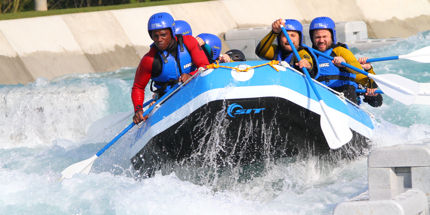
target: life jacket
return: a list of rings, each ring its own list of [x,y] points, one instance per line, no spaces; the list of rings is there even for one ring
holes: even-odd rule
[[[280,49],[277,49],[276,54],[276,60],[279,61],[284,61],[288,62],[290,66],[299,70],[300,70],[294,63],[294,52],[291,52],[286,58],[282,59],[282,54]],[[316,72],[314,73],[318,74],[319,72],[319,67],[315,65],[318,65],[318,59],[316,55],[311,51],[313,50],[304,44],[297,49],[298,54],[301,50],[305,50],[310,54],[313,61],[314,68]],[[311,71],[307,71],[310,73],[311,73]],[[312,77],[312,74],[311,75]]]
[[[167,50],[163,51],[159,51],[158,54],[162,60],[162,71],[152,71],[151,76],[152,81],[154,82],[154,86],[158,89],[166,90],[166,87],[177,83],[177,81],[181,74],[186,73],[190,73],[192,68],[192,59],[190,54],[186,46],[184,45],[182,35],[176,35],[178,39],[177,56],[176,58],[170,53]]]
[[[346,69],[335,66],[330,59],[317,55],[318,64],[319,70],[315,78],[317,80],[329,87],[333,88],[340,87],[347,85],[351,85],[358,89],[358,85],[355,81],[356,75],[347,71]],[[333,47],[325,51],[324,53],[331,56],[335,57],[335,54],[332,49],[338,46],[346,47],[339,43]]]
[[[277,48],[276,53],[276,59],[274,60],[280,61],[284,61],[288,63],[292,66],[294,66],[292,61],[293,59],[294,54],[292,51],[287,57],[283,58],[282,57],[282,52],[280,48]]]

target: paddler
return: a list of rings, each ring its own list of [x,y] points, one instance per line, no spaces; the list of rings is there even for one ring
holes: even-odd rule
[[[373,89],[377,87],[375,83],[366,76],[341,65],[342,62],[346,63],[360,69],[363,69],[362,65],[344,43],[337,42],[336,37],[335,23],[330,17],[318,17],[313,19],[309,28],[309,33],[312,43],[312,48],[331,56],[334,57],[333,61],[318,55],[319,71],[315,78],[319,81],[335,90],[344,94],[346,98],[356,103],[360,103],[356,91],[360,85],[368,90],[367,96],[376,96]],[[375,74],[371,66],[366,65],[370,74]]]
[[[286,61],[290,66],[294,67],[299,70],[304,67],[308,70],[311,76],[314,77],[317,72],[317,67],[313,65],[316,63],[315,58],[306,47],[303,46],[303,29],[302,24],[298,21],[294,19],[277,19],[272,24],[272,28],[271,32],[262,39],[257,46],[255,51],[256,55],[263,59],[270,60]],[[285,28],[290,37],[302,60],[298,62],[296,57],[295,57],[291,47],[281,29],[281,26],[285,26]],[[278,45],[272,44],[276,38]]]
[[[145,88],[151,78],[151,89],[160,97],[170,88],[180,82],[184,82],[190,78],[196,71],[190,69],[204,67],[209,64],[204,52],[200,47],[196,39],[189,35],[175,35],[175,25],[173,17],[169,14],[165,12],[160,12],[151,16],[148,22],[148,32],[151,38],[154,42],[151,46],[149,52],[144,55],[136,71],[134,82],[132,89],[131,96],[134,107],[135,114],[133,120],[136,124],[147,119],[143,115],[143,103],[145,96]],[[157,89],[153,90],[152,83]]]

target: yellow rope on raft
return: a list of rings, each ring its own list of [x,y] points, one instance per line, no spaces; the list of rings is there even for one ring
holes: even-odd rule
[[[242,69],[241,69],[237,67],[233,67],[221,65],[220,66],[219,61],[215,61],[217,62],[211,64],[207,66],[207,69],[211,69],[224,68],[236,70],[238,72],[247,72],[252,69],[259,67],[261,67],[267,65],[271,66],[274,69],[278,72],[280,71],[273,65],[278,65],[279,63],[279,61],[275,60],[270,61],[270,62],[259,65],[249,67]]]

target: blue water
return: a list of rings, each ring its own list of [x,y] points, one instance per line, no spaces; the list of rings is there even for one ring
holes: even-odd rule
[[[134,75],[134,68],[126,68],[111,73],[78,75],[72,75],[52,80],[39,79],[27,85],[0,85],[0,214],[188,214],[330,214],[337,203],[353,197],[367,190],[367,171],[365,158],[337,164],[328,164],[314,158],[292,161],[287,159],[268,166],[257,175],[249,176],[247,180],[237,180],[237,174],[219,176],[216,182],[207,183],[190,180],[183,180],[184,176],[172,174],[166,175],[158,174],[153,178],[137,181],[132,178],[128,159],[119,148],[133,139],[133,130],[126,135],[96,161],[90,175],[78,175],[70,179],[60,182],[61,171],[69,165],[90,157],[94,154],[131,122],[132,107],[130,93]],[[374,147],[401,144],[430,142],[430,113],[428,106],[416,105],[406,106],[384,95],[384,105],[378,109],[365,105],[365,109],[374,114],[376,123],[375,136],[371,139]],[[377,74],[391,73],[398,74],[419,82],[430,82],[430,65],[403,60],[372,63]],[[423,32],[391,46],[356,52],[357,56],[379,57],[403,54],[430,45],[430,32]]]

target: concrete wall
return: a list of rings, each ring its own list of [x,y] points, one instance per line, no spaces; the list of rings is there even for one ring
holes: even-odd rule
[[[397,37],[406,37],[430,29],[430,0],[382,0],[378,1],[364,0],[328,0],[324,1],[314,0],[219,0],[215,1],[107,11],[34,18],[0,21],[0,84],[8,84],[27,83],[39,78],[46,78],[50,79],[67,74],[112,71],[122,67],[136,67],[140,59],[148,50],[151,43],[146,27],[148,18],[154,13],[163,11],[171,13],[175,19],[187,20],[192,26],[194,36],[204,32],[213,33],[221,36],[229,29],[258,26],[269,26],[276,18],[295,18],[300,20],[304,23],[308,23],[316,16],[330,16],[337,22],[362,20],[366,22],[370,37],[378,38]],[[225,43],[223,49],[228,50]]]

